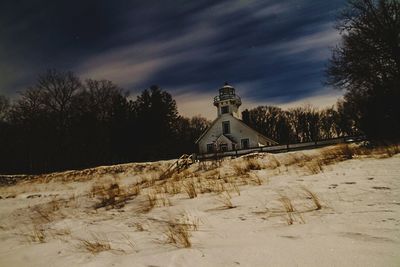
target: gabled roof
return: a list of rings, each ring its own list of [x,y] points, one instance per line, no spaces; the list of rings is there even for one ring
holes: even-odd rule
[[[277,144],[279,143],[271,139],[260,133],[246,124],[241,120],[234,117],[237,120],[244,126],[252,130],[258,134],[259,136],[263,138],[267,141],[273,144]]]
[[[241,120],[235,117],[230,114],[229,114],[231,117],[240,122],[243,126],[248,128],[255,132],[264,139],[268,142],[272,143],[273,144],[278,144],[277,142],[265,136],[257,131],[246,124]],[[217,117],[211,124],[203,133],[195,142],[196,145],[209,131],[215,124],[218,120],[221,117]],[[226,137],[231,140],[231,141],[235,143],[237,142],[232,141],[231,138],[230,138],[225,135],[225,137]]]
[[[201,135],[195,142],[196,145],[208,132],[214,125],[217,121],[219,118],[218,116],[210,125]]]
[[[237,140],[236,142],[231,136],[225,135],[223,133],[223,136],[233,143],[236,144],[237,144]]]

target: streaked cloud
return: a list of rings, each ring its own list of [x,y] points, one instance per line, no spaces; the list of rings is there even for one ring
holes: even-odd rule
[[[207,42],[211,40],[216,34],[215,30],[205,28],[205,25],[200,23],[195,25],[187,31],[178,37],[162,39],[163,40],[155,39],[145,40],[141,42],[121,47],[114,48],[105,53],[89,58],[78,67],[79,74],[85,77],[90,77],[98,79],[105,78],[116,82],[123,86],[134,87],[141,86],[153,79],[156,73],[161,70],[175,65],[189,59],[194,61],[201,60],[204,56],[212,52],[212,48],[207,46]]]
[[[322,85],[324,65],[330,53],[330,49],[339,39],[337,33],[332,27],[335,14],[346,0],[318,1],[296,0],[279,1],[275,0],[191,1],[173,2],[135,1],[127,3],[89,0],[76,11],[76,20],[70,21],[71,7],[69,1],[61,0],[56,4],[46,5],[40,1],[34,5],[26,0],[22,0],[21,5],[9,4],[5,16],[0,10],[0,25],[14,25],[14,20],[18,17],[18,27],[7,27],[0,47],[1,65],[7,77],[0,77],[0,92],[11,92],[32,84],[36,75],[48,68],[74,71],[82,78],[108,79],[129,90],[134,95],[153,84],[157,84],[177,97],[179,108],[193,114],[204,109],[203,105],[225,81],[232,83],[247,103],[296,103],[304,99],[317,100],[314,96],[328,95]],[[92,13],[94,7],[100,18],[88,18],[85,14]]]
[[[313,28],[311,33],[304,35],[294,39],[287,42],[277,44],[274,49],[281,55],[288,56],[295,56],[299,54],[306,54],[309,56],[306,60],[315,60],[319,61],[326,60],[330,55],[330,49],[336,44],[340,41],[340,36],[338,32],[334,29],[332,21],[325,24],[319,25]]]

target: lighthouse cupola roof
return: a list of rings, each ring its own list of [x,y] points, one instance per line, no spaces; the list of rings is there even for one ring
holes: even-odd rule
[[[235,95],[235,90],[232,86],[227,83],[229,82],[225,82],[224,86],[223,87],[219,89],[219,95],[222,96],[226,96],[233,95],[231,96]]]
[[[219,105],[221,101],[224,101],[231,100],[231,103],[235,105],[240,106],[241,104],[241,100],[239,96],[235,94],[235,88],[230,85],[226,82],[225,82],[224,86],[219,89],[219,95],[217,95],[214,99],[214,105],[217,106]]]

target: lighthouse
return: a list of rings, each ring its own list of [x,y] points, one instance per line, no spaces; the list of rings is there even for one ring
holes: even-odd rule
[[[218,91],[218,95],[214,97],[213,104],[217,109],[217,118],[212,122],[210,126],[196,141],[198,148],[198,152],[201,154],[220,152],[222,153],[230,151],[244,150],[278,143],[276,142],[258,132],[247,125],[241,120],[241,113],[239,108],[242,103],[241,98],[235,93],[235,88],[226,82]]]

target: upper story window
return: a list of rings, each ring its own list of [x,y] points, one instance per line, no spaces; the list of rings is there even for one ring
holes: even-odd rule
[[[229,106],[225,106],[221,107],[221,113],[224,114],[229,113]]]
[[[223,121],[222,124],[223,134],[230,134],[230,121]]]

